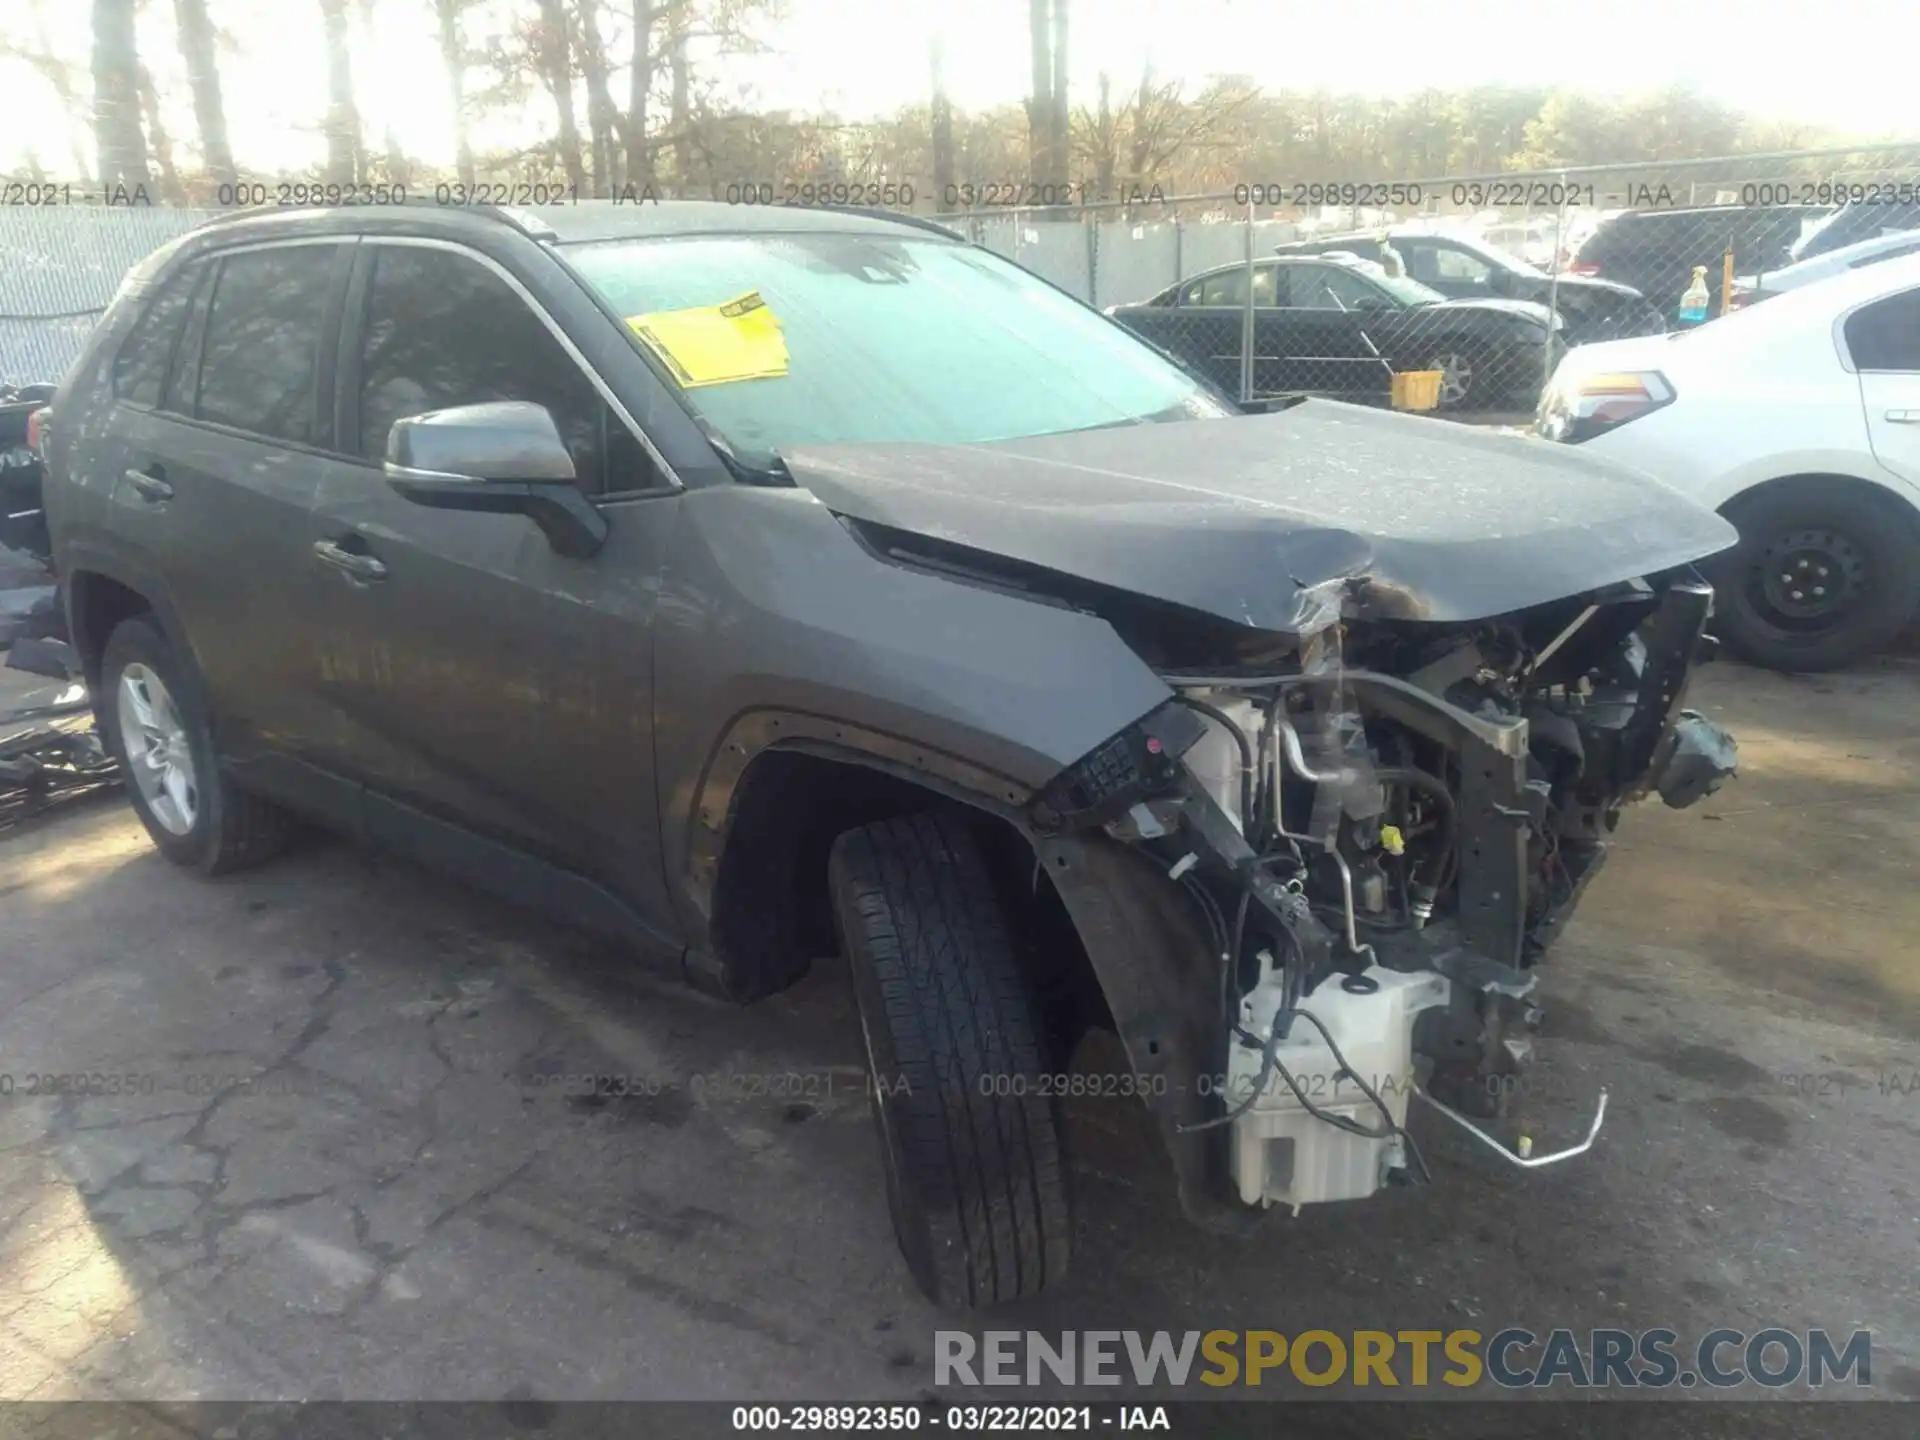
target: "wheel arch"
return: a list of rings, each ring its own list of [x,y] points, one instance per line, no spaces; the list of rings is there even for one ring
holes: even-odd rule
[[[102,657],[112,630],[129,617],[144,614],[152,617],[170,644],[185,655],[191,653],[177,615],[161,587],[139,571],[88,556],[63,570],[61,579],[71,640],[89,686],[98,689]]]
[[[688,951],[687,973],[705,988],[739,1003],[788,986],[833,945],[826,884],[826,855],[838,833],[882,818],[931,807],[950,807],[966,815],[1011,906],[1053,1056],[1063,1069],[1081,1032],[1096,1024],[1117,1033],[1173,1168],[1183,1208],[1191,1218],[1221,1231],[1238,1231],[1249,1217],[1219,1191],[1224,1130],[1191,1131],[1209,1112],[1205,1079],[1220,1066],[1214,962],[1196,910],[1150,860],[1103,833],[1044,835],[1031,828],[1024,811],[1032,793],[1011,780],[842,721],[764,710],[734,726],[700,792],[692,857],[705,907],[700,936]]]
[[[1905,518],[1916,538],[1920,540],[1920,497],[1891,481],[1844,471],[1811,469],[1792,471],[1745,484],[1718,502],[1716,509],[1725,518],[1737,524],[1737,512],[1761,498],[1789,489],[1825,485],[1842,487],[1893,507],[1893,512]]]
[[[738,717],[717,746],[687,818],[685,892],[696,915],[688,968],[701,984],[731,999],[751,1001],[797,980],[813,957],[832,944],[825,899],[826,853],[836,835],[863,824],[920,809],[953,808],[964,812],[1009,867],[1032,850],[1019,813],[1032,797],[1031,787],[955,756],[844,720],[781,709],[759,709]]]

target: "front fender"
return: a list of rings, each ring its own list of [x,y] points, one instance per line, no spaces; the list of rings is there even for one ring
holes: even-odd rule
[[[890,561],[871,552],[806,490],[733,485],[690,492],[656,614],[656,755],[667,882],[686,932],[696,945],[704,938],[733,789],[755,755],[776,742],[806,740],[928,774],[1002,812],[1017,808],[1061,770],[1168,699],[1171,692],[1104,620],[1035,597]]]

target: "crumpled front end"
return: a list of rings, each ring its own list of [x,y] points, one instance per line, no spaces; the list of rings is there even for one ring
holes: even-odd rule
[[[1707,717],[1683,707],[1691,669],[1707,649],[1711,590],[1686,568],[1484,620],[1454,624],[1357,618],[1349,581],[1318,588],[1318,623],[1257,653],[1245,646],[1199,667],[1149,624],[1128,636],[1177,697],[1063,774],[1035,801],[1030,822],[1065,855],[1077,837],[1117,842],[1157,870],[1207,948],[1208,960],[1162,974],[1163,995],[1122,1008],[1137,1016],[1185,1016],[1186,1096],[1157,1108],[1184,1182],[1259,1208],[1365,1197],[1396,1177],[1424,1178],[1425,1166],[1406,1128],[1409,1103],[1419,1097],[1522,1166],[1565,1158],[1507,1146],[1480,1123],[1501,1114],[1537,1023],[1536,968],[1600,866],[1624,806],[1653,793],[1677,808],[1711,793],[1738,765],[1734,741]],[[1151,1070],[1183,1045],[1163,1017],[1121,1028],[1137,1067]],[[1081,878],[1050,871],[1081,928],[1100,910]]]

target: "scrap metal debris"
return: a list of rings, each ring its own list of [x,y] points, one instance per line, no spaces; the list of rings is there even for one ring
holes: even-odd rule
[[[59,805],[114,788],[120,783],[118,766],[104,750],[94,722],[86,684],[63,673],[72,653],[61,643],[17,641],[9,654],[7,668],[21,674],[56,672],[56,678],[13,694],[6,709],[0,709],[0,831],[8,830]]]

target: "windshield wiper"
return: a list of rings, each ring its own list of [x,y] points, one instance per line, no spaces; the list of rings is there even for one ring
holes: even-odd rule
[[[783,458],[776,454],[770,456],[768,463],[762,465],[749,463],[727,450],[721,449],[722,457],[738,478],[747,483],[772,486],[793,487],[797,483]]]
[[[744,483],[792,487],[796,483],[784,460],[776,453],[770,453],[766,464],[745,460],[722,433],[703,417],[695,414],[696,425],[735,477]]]

